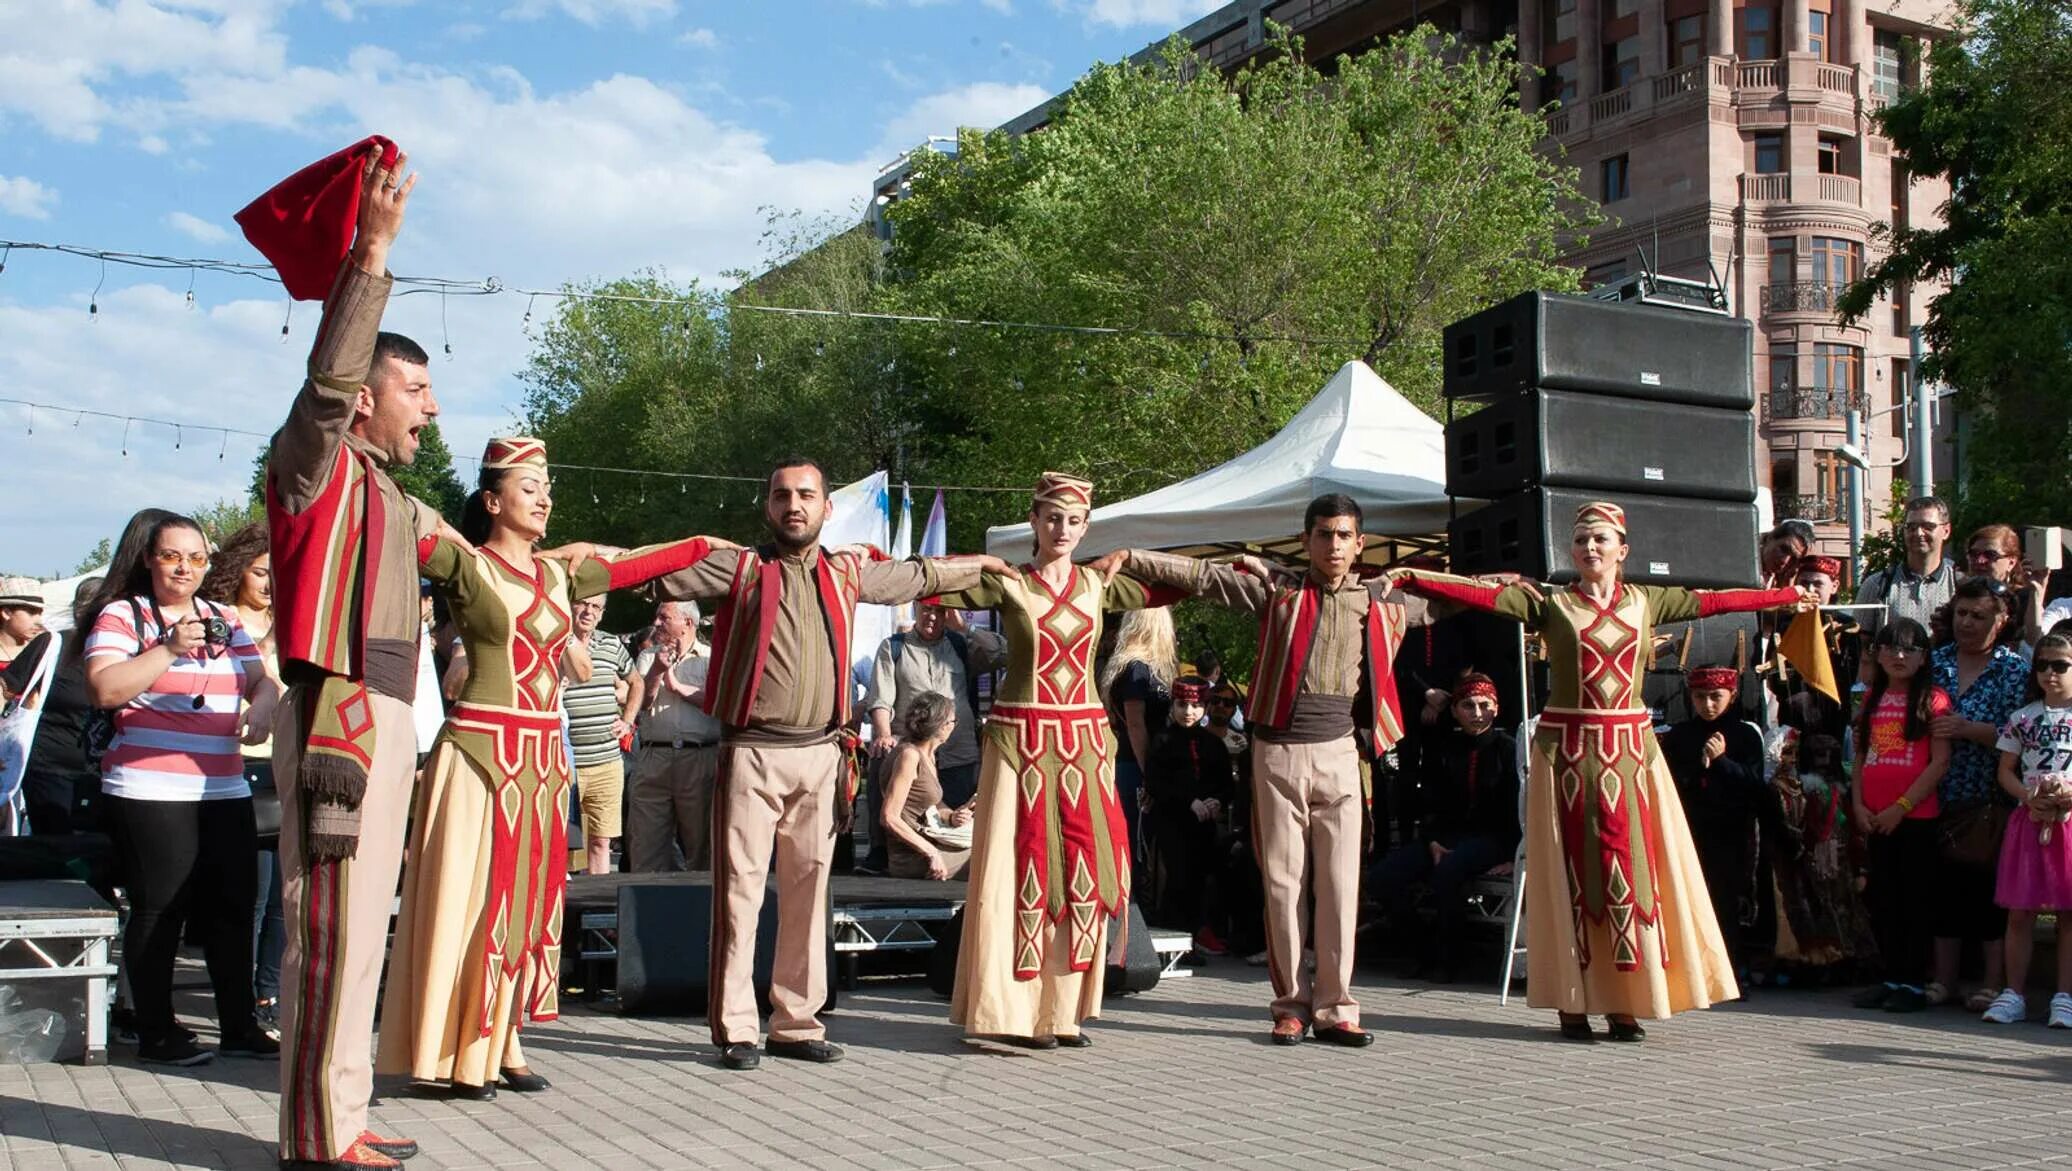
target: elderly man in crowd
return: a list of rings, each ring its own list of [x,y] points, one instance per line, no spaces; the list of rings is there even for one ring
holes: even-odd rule
[[[865,701],[872,727],[870,750],[873,759],[870,793],[874,811],[883,799],[882,762],[898,743],[893,729],[899,727],[914,700],[931,692],[952,698],[958,721],[948,740],[936,752],[936,769],[945,804],[958,809],[975,798],[980,754],[974,680],[1003,666],[1006,641],[991,631],[968,629],[960,612],[934,604],[921,605],[912,630],[886,638],[878,647]],[[882,872],[887,864],[887,847],[879,816],[871,817],[871,850],[861,869]]]
[[[654,634],[635,662],[628,710],[636,712],[639,747],[632,770],[628,803],[627,870],[639,873],[677,869],[676,853],[681,852],[682,866],[695,871],[711,869],[711,811],[719,758],[720,723],[704,709],[710,655],[697,636],[699,609],[694,601],[668,601],[657,606]]]

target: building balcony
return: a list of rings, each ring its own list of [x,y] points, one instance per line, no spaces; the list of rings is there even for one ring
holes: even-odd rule
[[[1807,313],[1832,314],[1846,286],[1824,281],[1774,282],[1758,288],[1759,309],[1764,313]]]
[[[1820,202],[1861,209],[1862,204],[1862,182],[1854,176],[1823,174],[1795,176],[1789,172],[1742,174],[1739,181],[1742,202],[1747,204]]]
[[[1851,409],[1862,411],[1865,406],[1861,395],[1853,394],[1845,388],[1817,387],[1771,389],[1763,399],[1763,423],[1767,425],[1779,422],[1843,422]]]
[[[1780,519],[1800,519],[1818,523],[1836,523],[1842,518],[1844,510],[1843,502],[1835,496],[1826,494],[1792,494],[1778,493],[1773,495],[1773,514]]]
[[[1580,101],[1547,115],[1550,134],[1567,143],[1635,121],[1683,108],[1713,104],[1738,108],[1737,120],[1750,124],[1789,124],[1793,117],[1785,105],[1808,105],[1814,109],[1812,120],[1831,129],[1853,134],[1858,132],[1861,113],[1872,107],[1860,88],[1860,71],[1853,67],[1833,65],[1806,57],[1751,61],[1727,57],[1712,57]]]

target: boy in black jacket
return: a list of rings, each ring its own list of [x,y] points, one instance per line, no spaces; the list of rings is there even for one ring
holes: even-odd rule
[[[1192,931],[1196,950],[1221,955],[1226,949],[1217,930],[1222,908],[1212,892],[1221,866],[1219,841],[1234,793],[1234,766],[1221,734],[1202,724],[1210,685],[1199,676],[1185,676],[1174,682],[1168,722],[1154,737],[1145,769],[1145,790],[1151,801],[1145,824],[1152,848],[1150,918],[1159,925]]]

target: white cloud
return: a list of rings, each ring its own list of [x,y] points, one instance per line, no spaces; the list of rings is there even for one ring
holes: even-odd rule
[[[52,206],[58,202],[58,191],[29,178],[0,175],[0,213],[31,219],[44,220],[49,218]]]
[[[518,0],[503,13],[508,18],[526,20],[538,19],[555,11],[593,27],[617,20],[621,20],[643,28],[652,21],[672,19],[677,12],[677,0]]]
[[[217,224],[183,211],[173,211],[166,216],[166,223],[176,230],[200,242],[212,244],[225,242],[230,239],[230,231]]]
[[[718,47],[719,39],[716,33],[710,28],[699,27],[688,30],[678,38],[678,43],[699,48],[710,49]]]
[[[981,82],[923,97],[888,125],[876,151],[883,162],[935,135],[950,136],[963,127],[992,128],[1023,113],[1052,96],[1049,90],[1037,85]]]
[[[1053,0],[1061,6],[1079,10],[1091,24],[1122,28],[1129,28],[1146,25],[1163,26],[1166,31],[1173,31],[1204,15],[1226,6],[1226,0],[1070,0]]]
[[[981,0],[982,6],[999,14],[1012,16],[1013,12],[1011,0]]]

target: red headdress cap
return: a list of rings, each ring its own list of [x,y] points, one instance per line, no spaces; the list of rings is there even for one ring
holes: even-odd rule
[[[1172,700],[1177,703],[1205,704],[1210,690],[1210,685],[1203,681],[1176,681],[1171,688]]]
[[[546,451],[543,441],[530,437],[494,437],[487,442],[481,466],[486,469],[501,469],[525,467],[535,469],[543,473],[548,470]]]
[[[1824,574],[1838,582],[1842,579],[1843,567],[1841,560],[1832,556],[1816,555],[1809,555],[1798,559],[1797,568],[1799,573],[1812,572]]]
[[[1581,529],[1601,525],[1609,526],[1624,536],[1627,531],[1626,514],[1620,506],[1609,502],[1599,501],[1582,505],[1576,513],[1574,528]]]
[[[1048,471],[1042,474],[1035,491],[1034,504],[1051,503],[1067,510],[1090,511],[1092,507],[1093,485],[1089,480],[1054,471]]]
[[[1473,697],[1485,697],[1493,701],[1498,700],[1498,691],[1494,683],[1489,678],[1477,676],[1463,680],[1452,689],[1450,698],[1452,702],[1457,702]]]
[[[356,230],[364,161],[371,152],[381,151],[381,166],[393,166],[399,153],[396,144],[383,136],[373,136],[296,172],[249,204],[234,217],[249,242],[273,265],[292,299],[320,301],[327,297],[340,267],[350,251]]]
[[[1722,666],[1710,666],[1691,669],[1686,676],[1690,690],[1718,690],[1737,691],[1739,684],[1739,672],[1734,668]]]

